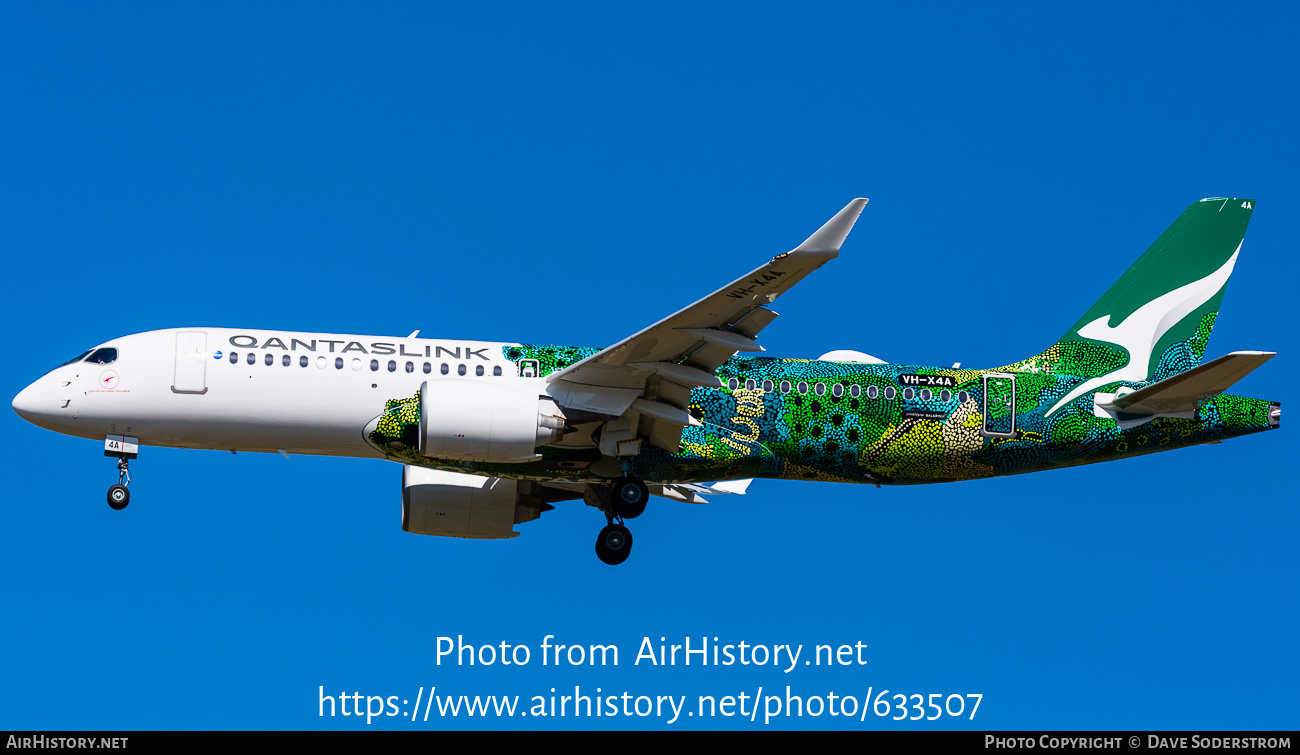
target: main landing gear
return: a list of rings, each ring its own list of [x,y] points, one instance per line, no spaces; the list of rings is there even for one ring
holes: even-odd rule
[[[127,457],[123,456],[118,460],[119,482],[108,489],[107,499],[109,506],[115,510],[123,510],[129,503],[130,495],[127,486],[130,481]]]
[[[611,497],[613,506],[617,515],[624,519],[633,519],[639,516],[644,512],[649,496],[648,487],[641,479],[629,476],[620,479],[612,486]]]
[[[595,547],[597,555],[603,563],[617,565],[622,563],[629,557],[633,543],[632,534],[624,524],[624,520],[636,518],[644,512],[649,495],[648,487],[640,478],[629,476],[625,476],[614,483],[608,491],[608,497],[604,510],[608,524],[599,533]]]
[[[596,552],[601,561],[610,565],[618,565],[627,559],[631,552],[633,541],[632,534],[620,521],[616,523],[612,516],[608,525],[600,531],[596,544]]]

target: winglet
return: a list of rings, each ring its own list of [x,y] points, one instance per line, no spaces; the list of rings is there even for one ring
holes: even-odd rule
[[[815,254],[836,257],[842,244],[868,201],[866,198],[858,198],[853,200],[806,240],[793,250],[791,254]]]

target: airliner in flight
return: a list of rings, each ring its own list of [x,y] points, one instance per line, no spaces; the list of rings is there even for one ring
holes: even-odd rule
[[[867,201],[856,198],[799,246],[670,316],[606,348],[435,339],[200,327],[169,329],[124,336],[87,350],[30,384],[11,403],[18,415],[43,428],[103,442],[105,455],[118,459],[119,479],[107,495],[113,509],[128,505],[129,461],[145,446],[377,458],[402,464],[402,528],[416,534],[503,540],[562,501],[582,501],[605,515],[595,547],[600,560],[613,565],[626,560],[634,542],[625,522],[641,514],[651,496],[701,504],[709,494],[742,494],[753,477],[896,485],[958,481],[1112,460],[1231,438],[1280,426],[1280,404],[1223,392],[1274,354],[1241,350],[1203,363],[1206,346],[1253,209],[1253,199],[1209,198],[1193,203],[1058,341],[1027,359],[991,369],[891,364],[859,352],[835,351],[816,360],[766,357],[755,337],[778,316],[770,305],[804,277],[834,258]],[[984,307],[983,321],[1012,320],[1024,311]],[[1040,313],[1051,299],[1031,303]]]

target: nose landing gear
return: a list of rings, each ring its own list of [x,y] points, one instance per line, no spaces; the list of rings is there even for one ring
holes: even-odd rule
[[[119,476],[119,483],[110,487],[107,496],[109,506],[115,510],[122,510],[129,504],[130,494],[126,486],[130,481],[127,457],[121,457],[118,462]]]
[[[129,460],[138,456],[138,440],[134,438],[109,435],[105,443],[105,455],[111,457],[118,457],[117,467],[119,472],[119,482],[108,489],[107,499],[109,506],[115,510],[122,510],[129,504],[130,496],[127,486],[130,482],[129,465]]]

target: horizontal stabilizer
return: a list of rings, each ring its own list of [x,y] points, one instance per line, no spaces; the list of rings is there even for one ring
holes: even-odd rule
[[[744,495],[748,487],[753,481],[752,479],[742,479],[716,483],[710,488],[709,492],[714,494],[723,493]]]
[[[648,488],[651,495],[667,498],[693,504],[708,504],[708,500],[699,494],[699,490],[708,491],[704,486],[687,484],[649,484]]]
[[[1256,368],[1275,356],[1275,352],[1241,351],[1232,353],[1183,372],[1134,392],[1122,395],[1099,407],[1103,409],[1131,414],[1165,414],[1196,409],[1199,403],[1225,391]]]
[[[703,504],[709,502],[701,494],[744,494],[752,479],[743,479],[716,483],[710,486],[694,483],[652,484],[648,486],[651,494],[695,504]]]

